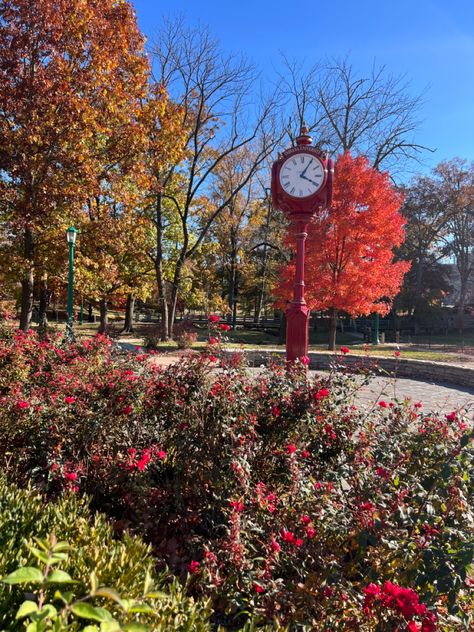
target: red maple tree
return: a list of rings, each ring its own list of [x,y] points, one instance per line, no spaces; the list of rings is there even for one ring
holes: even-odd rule
[[[404,241],[404,219],[399,210],[403,199],[391,182],[387,173],[382,173],[370,167],[368,160],[364,157],[353,157],[346,152],[336,162],[333,204],[329,211],[311,221],[306,247],[306,301],[311,309],[330,311],[330,329],[329,348],[335,350],[337,315],[342,311],[354,317],[376,312],[384,316],[390,309],[391,300],[399,291],[404,275],[411,265],[405,261],[394,261],[393,249]],[[294,264],[289,264],[283,272],[282,281],[276,292],[280,299],[291,299],[294,277]]]

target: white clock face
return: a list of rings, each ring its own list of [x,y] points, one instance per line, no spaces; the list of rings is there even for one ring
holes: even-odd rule
[[[285,192],[294,197],[303,198],[313,195],[321,188],[324,180],[324,168],[321,162],[313,155],[308,153],[300,152],[288,158],[283,164],[280,171],[280,182]]]

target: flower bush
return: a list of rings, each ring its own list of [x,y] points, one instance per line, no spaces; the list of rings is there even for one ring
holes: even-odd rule
[[[229,629],[242,629],[251,614],[252,624],[316,630],[468,630],[473,620],[472,584],[473,534],[472,430],[459,410],[447,416],[427,413],[416,403],[394,400],[368,410],[356,406],[354,398],[360,383],[371,376],[347,377],[341,370],[308,382],[303,364],[288,371],[278,364],[253,375],[242,366],[242,354],[220,359],[218,320],[213,321],[209,349],[164,369],[154,365],[152,355],[116,356],[103,336],[64,349],[51,340],[39,343],[32,334],[18,334],[0,344],[0,457],[9,476],[22,484],[29,480],[52,497],[66,491],[91,494],[92,506],[106,512],[119,530],[133,527],[152,543],[158,564],[166,562],[180,579],[189,578],[190,594],[213,597],[214,623]]]

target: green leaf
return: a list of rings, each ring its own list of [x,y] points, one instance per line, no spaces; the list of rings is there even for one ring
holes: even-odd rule
[[[4,578],[1,582],[8,584],[39,583],[43,583],[43,575],[40,570],[34,567],[23,567],[18,569]]]
[[[123,626],[123,630],[125,630],[128,632],[147,632],[150,630],[149,626],[143,624],[137,623],[130,623]]]
[[[87,626],[83,628],[82,632],[99,632],[99,628],[95,625],[87,625]]]
[[[95,594],[99,584],[97,576],[95,572],[93,570],[90,575],[90,579],[91,591],[92,594]]]
[[[94,594],[95,596],[99,596],[114,601],[120,605],[122,605],[122,600],[119,594],[115,590],[105,587],[101,587],[96,590]]]
[[[54,594],[54,599],[58,599],[62,601],[66,604],[70,604],[72,602],[73,598],[73,593],[69,591],[64,591],[64,592],[57,590],[56,590]]]
[[[151,606],[145,603],[139,604],[141,603],[136,603],[131,606],[128,610],[129,613],[136,613],[153,614],[155,611]]]
[[[88,603],[83,602],[79,602],[72,605],[71,610],[75,615],[81,618],[95,620],[93,621],[103,622],[112,621],[112,617],[110,613],[103,608],[95,607]]]
[[[36,558],[40,561],[46,564],[47,564],[49,558],[46,552],[40,550],[34,547],[30,546],[29,549]]]
[[[110,621],[112,622],[105,622],[101,623],[100,630],[100,632],[121,632],[123,629],[118,622],[114,621]]]
[[[15,618],[20,619],[24,618],[38,612],[38,605],[34,602],[29,600],[22,603],[16,614]]]
[[[47,584],[54,583],[75,583],[73,579],[71,578],[69,574],[64,571],[60,570],[52,570],[48,575],[45,581]]]

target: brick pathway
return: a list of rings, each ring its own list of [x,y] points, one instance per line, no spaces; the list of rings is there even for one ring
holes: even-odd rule
[[[409,397],[415,402],[423,402],[423,410],[437,411],[446,413],[461,408],[466,409],[470,414],[474,414],[474,389],[455,385],[430,382],[425,382],[401,378],[396,379],[381,377],[374,377],[369,385],[362,387],[358,398],[360,402],[366,405],[370,405],[379,400],[383,399],[388,401],[392,398],[403,399]]]

